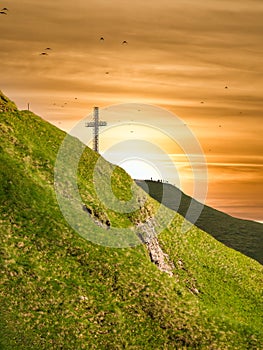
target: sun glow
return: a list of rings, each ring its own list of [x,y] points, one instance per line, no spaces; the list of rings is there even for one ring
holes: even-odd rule
[[[122,161],[117,165],[121,166],[133,179],[140,179],[144,180],[147,179],[151,179],[156,181],[162,179],[162,176],[154,164],[151,163],[141,159],[130,159]]]

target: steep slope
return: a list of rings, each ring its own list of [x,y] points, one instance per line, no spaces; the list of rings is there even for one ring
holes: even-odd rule
[[[71,139],[73,156],[75,148],[84,148],[78,171],[78,185],[83,204],[82,212],[91,216],[90,224],[79,222],[79,226],[87,237],[94,239],[104,230],[104,239],[115,228],[132,228],[152,222],[157,211],[159,220],[174,214],[173,222],[158,235],[160,247],[172,263],[172,276],[160,270],[151,260],[146,245],[136,245],[121,249],[93,243],[76,232],[66,221],[60,210],[54,188],[54,169],[59,148],[65,136],[61,131],[30,112],[20,111],[4,96],[0,94],[0,130],[1,134],[0,155],[0,220],[1,225],[0,250],[0,343],[1,349],[171,349],[258,349],[263,345],[262,324],[262,265],[224,246],[196,227],[183,234],[179,231],[184,218],[164,208],[159,209],[158,203],[148,197],[137,211],[123,213],[114,211],[101,202],[95,190],[92,174],[98,155],[82,145],[75,139]],[[102,181],[110,176],[114,193],[122,203],[131,197],[133,182],[123,170],[116,168],[104,161],[99,169]],[[145,196],[139,188],[134,188],[136,200],[141,200]],[[58,188],[62,197],[69,195],[66,188]],[[143,242],[149,239],[147,235],[142,237]]]
[[[173,185],[164,183],[147,180],[144,182],[138,180],[136,183],[143,188],[146,184],[148,187],[147,191],[151,197],[162,203],[164,205],[185,217],[187,214],[190,204],[193,205],[193,211],[197,211],[201,213],[197,220],[194,222],[196,226],[210,234],[219,241],[223,243],[227,246],[236,250],[258,261],[263,265],[263,225],[259,223],[247,220],[238,219],[217,210],[208,206],[204,205],[188,196]],[[188,218],[192,223],[191,216],[188,212]]]

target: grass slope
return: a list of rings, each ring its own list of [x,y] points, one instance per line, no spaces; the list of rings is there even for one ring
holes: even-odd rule
[[[262,323],[262,265],[226,247],[195,226],[185,234],[181,234],[179,228],[183,219],[176,213],[173,222],[158,236],[162,247],[175,264],[173,278],[159,271],[150,260],[145,246],[141,245],[124,249],[110,248],[95,244],[83,238],[68,225],[60,211],[54,191],[54,167],[58,150],[66,134],[30,112],[20,111],[4,95],[0,94],[0,130],[1,134],[0,155],[0,222],[1,228],[0,247],[0,347],[5,350],[28,349],[225,349],[261,349],[263,344]],[[79,165],[78,179],[83,202],[102,220],[110,220],[112,226],[129,227],[155,213],[158,203],[149,198],[144,206],[134,213],[120,214],[108,209],[100,203],[94,190],[91,174],[92,165],[98,156],[86,147]],[[112,176],[113,191],[121,200],[130,197],[132,179],[122,170],[116,167]],[[102,178],[111,167],[105,163],[105,168],[101,169]],[[86,227],[88,234],[94,234],[94,224]],[[81,145],[77,140],[72,139],[72,144]],[[164,209],[164,215],[169,215],[169,209]],[[137,188],[137,197],[142,194]]]
[[[219,241],[223,243],[227,246],[239,251],[263,264],[263,225],[257,222],[235,218],[208,206],[204,205],[188,196],[173,185],[164,183],[146,180],[149,195],[169,208],[176,211],[181,215],[185,217],[187,213],[191,201],[193,201],[193,211],[196,210],[202,212],[195,223],[196,226],[210,234]],[[145,187],[144,183],[138,180],[137,184]],[[180,201],[180,205],[178,206],[178,201]],[[191,217],[188,218],[191,222]]]

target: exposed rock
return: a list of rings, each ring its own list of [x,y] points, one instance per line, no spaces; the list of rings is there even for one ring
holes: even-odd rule
[[[192,287],[191,289],[190,287],[190,291],[194,294],[199,294],[200,293],[198,289],[196,287]]]
[[[92,209],[91,209],[84,204],[82,207],[84,211],[85,211],[91,215],[93,214],[93,213]]]
[[[159,243],[155,229],[156,223],[154,219],[149,219],[144,223],[137,223],[137,233],[142,242],[146,244],[149,254],[151,260],[158,268],[160,270],[170,275],[168,276],[173,276],[173,270],[175,267],[172,261],[170,261],[169,256],[163,252],[161,247],[160,247]]]
[[[88,207],[84,204],[83,203],[82,208],[93,220],[96,225],[102,228],[109,229],[110,229],[111,225],[110,220],[101,215],[99,212],[89,207]]]

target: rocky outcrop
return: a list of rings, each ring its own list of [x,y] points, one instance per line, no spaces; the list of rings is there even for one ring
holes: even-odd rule
[[[158,240],[156,230],[155,232],[156,223],[154,219],[148,219],[146,222],[137,224],[137,234],[141,240],[146,246],[148,250],[151,261],[156,265],[159,270],[168,274],[172,277],[173,275],[173,270],[175,267],[172,261],[170,260],[168,255],[164,253],[160,245]]]
[[[84,204],[83,203],[82,208],[93,220],[94,222],[97,226],[107,229],[110,229],[111,225],[110,220],[104,215],[98,211],[94,210],[94,209],[89,207]]]

